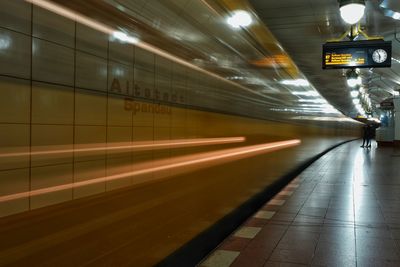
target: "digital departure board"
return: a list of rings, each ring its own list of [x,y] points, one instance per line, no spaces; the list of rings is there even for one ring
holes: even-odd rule
[[[323,69],[355,68],[380,68],[391,67],[392,49],[392,45],[391,41],[376,40],[372,41],[357,41],[335,42],[331,42],[323,45]]]

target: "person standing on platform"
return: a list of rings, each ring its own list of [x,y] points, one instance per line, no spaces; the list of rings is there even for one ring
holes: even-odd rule
[[[363,129],[363,142],[361,146],[361,147],[365,147],[368,146],[369,142],[368,138],[369,136],[369,126],[368,124],[364,124]]]
[[[366,147],[369,148],[371,148],[371,142],[373,141],[371,141],[375,136],[375,134],[376,126],[372,124],[370,124],[368,128],[368,134],[367,143]]]

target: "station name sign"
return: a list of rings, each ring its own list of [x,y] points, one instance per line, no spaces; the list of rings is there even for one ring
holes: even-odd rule
[[[372,41],[357,41],[335,42],[330,42],[323,45],[322,65],[323,69],[364,68],[382,68],[391,67],[392,49],[392,41],[374,40]]]

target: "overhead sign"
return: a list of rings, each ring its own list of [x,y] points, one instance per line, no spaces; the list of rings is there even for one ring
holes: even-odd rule
[[[386,99],[380,103],[380,108],[382,109],[391,110],[389,109],[394,109],[394,107],[393,98],[390,98]]]
[[[391,41],[376,40],[372,41],[357,41],[335,42],[330,42],[323,45],[323,69],[355,68],[380,68],[391,67],[392,49],[392,45]]]

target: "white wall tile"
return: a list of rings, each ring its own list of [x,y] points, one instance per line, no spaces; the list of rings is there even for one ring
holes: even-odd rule
[[[130,44],[121,42],[117,40],[110,40],[109,45],[109,59],[117,62],[122,63],[128,66],[133,66],[134,60],[133,62],[134,54],[134,46]]]
[[[153,103],[141,101],[131,101],[130,103],[132,106],[134,111],[133,114],[133,125],[136,126],[148,126],[153,127],[154,125],[154,112],[155,104]]]
[[[125,101],[124,97],[109,95],[108,100],[108,125],[117,126],[132,126],[132,112],[127,110],[125,110]]]
[[[134,78],[136,86],[140,87],[139,93],[140,91],[140,95],[134,95],[136,96],[143,97],[147,99],[153,99],[153,94],[154,94],[153,90],[155,85],[155,77],[154,72],[150,72],[146,70],[138,68],[134,68]]]
[[[149,71],[154,72],[155,56],[154,54],[140,48],[136,47],[135,48],[135,69],[138,68],[144,69]]]
[[[74,48],[75,22],[71,20],[39,7],[35,6],[33,8],[33,31],[32,35],[39,38],[54,42],[70,47]]]
[[[170,76],[172,71],[172,63],[171,61],[160,56],[155,56],[155,73],[158,75]]]
[[[0,26],[24,33],[29,35],[31,31],[31,4],[24,1],[18,0],[0,0]]]
[[[31,93],[30,86],[30,82],[26,80],[11,78],[0,76],[0,90],[1,94],[0,99],[0,123],[30,123],[30,97]]]
[[[75,123],[82,125],[106,125],[107,109],[107,95],[104,93],[80,89],[77,89],[75,93]]]
[[[76,47],[77,49],[103,58],[107,58],[108,40],[108,35],[102,33],[88,27],[77,22],[76,29]]]
[[[23,34],[18,33],[4,29],[0,29],[0,74],[10,75],[22,78],[30,78],[30,68],[31,46],[31,38]]]
[[[171,97],[171,78],[170,76],[162,75],[158,73],[156,73],[155,78],[155,88],[153,92],[153,98],[155,102],[164,101],[170,101]],[[168,96],[168,100],[166,99],[165,94]]]
[[[133,89],[134,85],[133,81],[134,75],[133,67],[110,61],[109,64],[108,76],[109,74],[108,81],[108,91],[114,94],[129,95],[133,95]]]
[[[106,91],[107,87],[107,61],[103,58],[80,52],[76,52],[76,86],[82,88],[89,89],[93,90]]]
[[[110,126],[107,130],[107,142],[110,143],[129,142],[133,141],[132,140],[132,127],[119,127]]]
[[[73,124],[74,106],[74,89],[70,87],[53,85],[45,83],[34,82],[32,86],[32,123],[43,124]]]
[[[167,113],[155,112],[154,115],[154,127],[170,127],[171,125],[171,115]],[[166,105],[161,105],[155,104],[156,106],[156,112],[157,110],[157,109],[165,106]]]
[[[34,38],[33,41],[33,79],[36,80],[55,83],[72,86],[74,83],[74,53],[73,49],[67,48],[62,46],[38,39]]]

